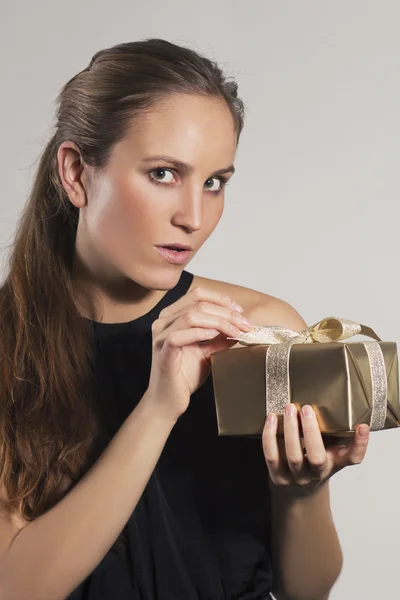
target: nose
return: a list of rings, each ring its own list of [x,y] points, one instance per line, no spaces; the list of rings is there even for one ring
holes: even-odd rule
[[[203,217],[203,191],[193,187],[193,188],[184,190],[179,201],[179,206],[173,215],[172,222],[175,226],[183,227],[186,231],[197,231],[201,229]]]

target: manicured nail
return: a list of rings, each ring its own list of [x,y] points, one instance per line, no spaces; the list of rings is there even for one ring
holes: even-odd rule
[[[309,418],[313,417],[314,413],[313,409],[312,407],[308,405],[304,405],[302,408],[302,413],[304,417]]]
[[[268,427],[275,427],[277,419],[277,418],[275,414],[269,414],[267,418],[267,419],[266,423]]]
[[[220,332],[216,330],[212,329],[208,329],[210,330],[205,330],[204,335],[207,337],[216,337]]]
[[[244,308],[240,305],[234,302],[232,304],[232,308],[237,311],[242,313],[243,311],[244,313]]]
[[[244,323],[247,327],[252,328],[254,327],[253,323],[246,318],[242,318],[243,325]]]
[[[285,414],[288,416],[294,416],[296,413],[296,409],[294,405],[295,404],[290,403],[285,405]]]
[[[369,429],[368,425],[364,424],[360,426],[358,430],[360,436],[364,437],[368,435]]]

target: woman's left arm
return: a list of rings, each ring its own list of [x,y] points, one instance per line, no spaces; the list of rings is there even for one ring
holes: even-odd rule
[[[339,443],[326,447],[323,440],[314,411],[311,406],[304,407],[300,413],[304,441],[300,436],[298,412],[294,404],[290,404],[285,408],[284,421],[284,438],[277,438],[277,415],[270,414],[266,421],[262,437],[265,459],[268,466],[272,505],[272,542],[271,547],[276,583],[275,596],[277,600],[326,600],[342,568],[343,556],[331,512],[329,493],[329,478],[348,465],[359,464],[365,456],[369,437],[369,426],[359,425],[349,445]],[[289,304],[276,300],[271,307],[271,301],[264,308],[261,302],[250,314],[251,320],[257,324],[279,325],[300,331],[308,326]]]
[[[272,542],[271,546],[274,575],[274,593],[277,600],[327,600],[331,589],[341,571],[343,556],[331,514],[329,498],[329,483],[325,482],[318,490],[308,496],[299,496],[296,492],[277,488],[271,490],[272,506]]]

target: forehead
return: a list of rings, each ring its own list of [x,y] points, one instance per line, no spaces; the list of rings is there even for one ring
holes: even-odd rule
[[[120,144],[124,151],[129,150],[129,154],[141,159],[147,155],[168,155],[194,165],[198,162],[212,164],[211,168],[215,168],[217,162],[217,169],[233,162],[236,149],[236,135],[234,119],[228,106],[223,99],[180,94],[167,97],[132,120],[132,127]]]

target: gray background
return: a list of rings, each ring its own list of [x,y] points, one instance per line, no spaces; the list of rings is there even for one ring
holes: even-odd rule
[[[227,190],[225,214],[216,231],[187,269],[198,274],[230,281],[281,297],[295,306],[310,324],[327,315],[343,316],[373,326],[384,339],[400,341],[400,323],[398,315],[398,269],[400,108],[400,2],[387,0],[285,1],[146,1],[12,1],[0,3],[1,77],[0,237],[3,261],[32,180],[34,163],[50,132],[54,100],[62,84],[87,65],[94,51],[120,42],[156,36],[187,44],[217,60],[238,81],[247,109],[247,120],[236,161],[237,173]],[[399,597],[399,430],[373,433],[365,462],[361,466],[344,469],[331,480],[333,513],[345,555],[344,569],[332,593],[332,600],[385,598],[391,600]]]

